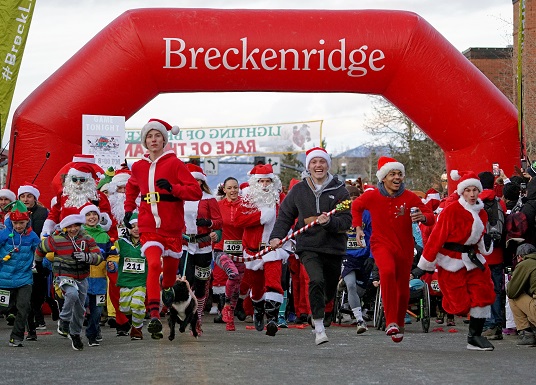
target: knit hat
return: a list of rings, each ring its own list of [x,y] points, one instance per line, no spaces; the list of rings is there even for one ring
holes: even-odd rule
[[[81,215],[79,211],[76,207],[62,207],[60,217],[60,228],[63,229],[71,225],[76,224],[85,224],[85,215]]]
[[[465,188],[472,186],[475,186],[481,193],[483,189],[479,177],[472,171],[464,171],[452,170],[450,173],[451,179],[458,182],[456,191],[458,195],[462,195]]]
[[[37,186],[27,182],[25,182],[25,184],[20,186],[18,190],[17,195],[19,197],[24,193],[28,193],[32,194],[35,198],[37,200],[38,200],[40,196],[40,192],[37,187]]]
[[[310,161],[314,158],[319,157],[325,159],[328,165],[328,169],[331,168],[331,158],[324,148],[319,147],[315,147],[306,151],[306,162],[305,166],[307,170],[308,169]]]
[[[478,174],[478,178],[480,179],[483,189],[493,189],[494,187],[495,178],[492,172],[488,171],[483,171]]]
[[[136,212],[134,212],[130,218],[129,221],[130,224],[138,223],[138,213]]]
[[[207,178],[206,175],[201,167],[193,163],[188,163],[187,166],[188,169],[194,178],[198,180],[203,180],[201,181],[207,182]]]
[[[524,256],[530,254],[535,253],[536,251],[536,247],[531,244],[527,243],[524,243],[517,247],[516,251],[516,255]]]
[[[9,217],[12,222],[17,221],[30,220],[29,213],[24,203],[18,200],[15,200],[7,206],[10,210]]]
[[[115,171],[115,174],[111,180],[111,183],[115,185],[116,186],[126,186],[128,180],[131,176],[131,171],[127,169],[122,169]]]
[[[273,179],[275,175],[274,175],[272,166],[271,164],[259,165],[261,164],[254,166],[253,169],[247,174],[258,179],[265,178],[271,178]]]
[[[87,213],[91,212],[95,212],[98,214],[99,218],[99,223],[101,219],[101,213],[99,209],[96,205],[92,204],[88,204],[84,206],[83,206],[81,210],[80,211],[80,215],[84,217],[84,224],[85,222],[85,217]]]
[[[97,185],[97,189],[102,190],[103,187],[111,182],[112,179],[115,174],[115,170],[113,166],[110,166],[104,173],[104,174],[99,181]]]
[[[377,178],[381,182],[387,175],[391,170],[397,170],[401,171],[403,176],[405,176],[405,169],[404,165],[393,158],[383,156],[378,159],[378,169],[376,173]]]
[[[145,143],[148,132],[152,130],[156,130],[160,132],[163,136],[164,140],[164,147],[168,142],[168,133],[170,130],[173,135],[177,135],[180,130],[178,126],[172,126],[168,123],[162,120],[156,119],[150,119],[143,127],[141,131],[141,143],[146,149],[146,143]]]
[[[14,192],[9,189],[5,188],[1,189],[0,190],[0,197],[4,197],[9,199],[12,202],[16,200],[17,198]]]
[[[509,183],[504,185],[503,190],[503,194],[504,198],[510,201],[516,201],[519,199],[520,193],[521,190],[519,185],[515,183]]]

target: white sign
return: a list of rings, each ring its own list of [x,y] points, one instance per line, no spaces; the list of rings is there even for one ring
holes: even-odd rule
[[[125,117],[121,116],[83,115],[82,120],[82,152],[85,154],[93,154],[98,165],[105,169],[111,166],[115,169],[119,169],[122,162],[124,163],[126,146],[125,141]]]
[[[278,156],[267,156],[266,159],[266,163],[271,164],[273,169],[274,174],[280,174],[281,172],[281,158]]]
[[[207,176],[214,176],[218,175],[219,169],[219,163],[218,158],[205,158],[204,163],[204,171]]]

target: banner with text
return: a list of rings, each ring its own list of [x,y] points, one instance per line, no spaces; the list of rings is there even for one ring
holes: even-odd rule
[[[119,169],[125,158],[125,116],[120,116],[83,115],[82,120],[82,152],[85,154],[93,154],[98,165],[105,169],[111,166],[115,169]]]
[[[268,153],[297,153],[306,151],[313,147],[320,146],[322,138],[322,120],[311,121],[242,126],[234,126],[199,128],[182,128],[177,135],[168,134],[168,147],[177,153],[177,157],[218,157],[236,155],[248,155]],[[146,150],[140,142],[140,129],[132,130],[127,128],[126,137],[126,158],[140,158]]]
[[[0,58],[2,62],[0,66],[2,74],[0,81],[0,142],[2,139],[6,126],[10,108],[21,63],[34,9],[35,0],[2,0],[0,4]]]

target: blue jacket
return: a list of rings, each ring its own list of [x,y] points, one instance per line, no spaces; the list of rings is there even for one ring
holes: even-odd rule
[[[32,230],[29,226],[22,235],[13,230],[13,226],[10,220],[6,219],[4,223],[6,228],[0,231],[0,288],[5,289],[10,289],[22,287],[33,283],[32,267],[34,259],[34,253],[40,241],[38,236]],[[3,258],[11,254],[11,258],[6,261]],[[19,251],[13,251],[16,247]],[[8,236],[13,233],[13,237]]]

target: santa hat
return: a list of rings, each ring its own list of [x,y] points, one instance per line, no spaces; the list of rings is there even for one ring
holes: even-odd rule
[[[195,179],[204,181],[206,184],[207,180],[207,179],[206,175],[201,167],[197,165],[192,163],[187,163],[187,167],[190,172]]]
[[[9,204],[10,211],[9,216],[9,217],[12,222],[17,221],[30,220],[29,213],[24,203],[18,200],[16,200]]]
[[[62,207],[60,217],[60,228],[63,229],[71,225],[76,224],[85,224],[85,215],[81,215],[79,211],[76,207]]]
[[[393,158],[384,156],[383,156],[378,159],[378,169],[376,173],[377,177],[380,182],[386,177],[389,172],[393,170],[397,170],[401,171],[403,176],[405,175],[405,169],[404,165]]]
[[[147,135],[149,131],[153,130],[157,130],[163,135],[164,141],[164,147],[168,142],[168,133],[170,130],[173,135],[177,135],[180,130],[178,126],[172,126],[168,123],[162,120],[156,119],[150,119],[143,127],[141,131],[141,144],[147,149],[145,141]]]
[[[462,195],[464,189],[471,186],[475,186],[480,192],[483,190],[481,182],[475,172],[471,171],[464,171],[452,170],[450,173],[451,179],[458,182],[457,186],[456,191],[458,195]]]
[[[104,186],[106,186],[110,183],[115,174],[115,170],[113,166],[110,166],[104,173],[104,174],[99,181],[97,187],[98,190],[104,191],[108,189]]]
[[[375,190],[376,187],[374,185],[365,183],[364,185],[363,183],[363,190],[364,192],[369,191],[371,191]]]
[[[244,190],[245,188],[249,187],[249,182],[244,182],[240,184],[239,187],[240,190]]]
[[[294,186],[300,182],[301,181],[295,178],[292,178],[289,183],[289,186],[288,191],[290,191]]]
[[[125,186],[128,180],[131,176],[131,171],[127,169],[120,169],[115,172],[115,174],[111,180],[111,183],[115,185],[116,186]]]
[[[275,175],[274,175],[272,166],[271,164],[267,164],[263,165],[259,164],[259,165],[254,166],[252,170],[247,174],[251,176],[251,177],[255,177],[257,179],[265,178],[269,178],[273,179]]]
[[[425,197],[426,202],[425,203],[433,199],[436,200],[441,200],[441,197],[438,191],[433,188],[430,188],[426,193],[426,199]]]
[[[37,200],[38,200],[40,196],[40,192],[36,185],[30,184],[32,183],[25,182],[25,184],[20,186],[18,190],[17,195],[19,197],[24,193],[28,193],[32,194],[35,198]]]
[[[325,159],[328,165],[328,169],[331,168],[331,158],[324,148],[319,147],[315,147],[306,151],[306,166],[305,164],[306,169],[308,169],[310,161],[314,158],[319,157]]]
[[[101,219],[101,213],[99,209],[96,205],[92,204],[88,204],[84,206],[83,206],[81,210],[80,211],[80,215],[84,217],[84,224],[85,222],[85,217],[87,213],[91,212],[95,212],[98,214],[99,218],[99,223]]]
[[[101,167],[96,164],[94,155],[84,154],[77,154],[73,156],[73,160],[68,164],[68,168],[67,175],[80,177],[91,178],[96,181],[99,177],[105,173]]]
[[[0,197],[4,197],[9,199],[11,202],[15,201],[17,197],[16,196],[14,192],[9,189],[5,188],[1,189],[0,190]]]

